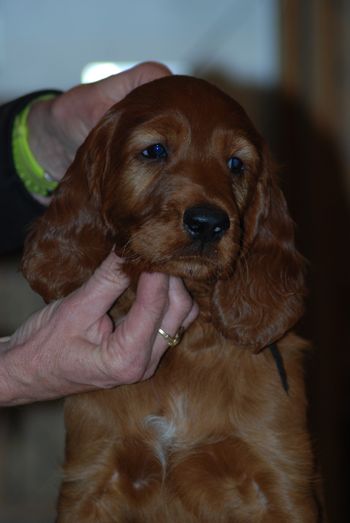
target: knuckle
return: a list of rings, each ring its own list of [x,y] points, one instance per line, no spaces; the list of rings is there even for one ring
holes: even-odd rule
[[[120,273],[115,270],[115,267],[113,267],[109,264],[106,263],[102,265],[98,267],[97,267],[92,277],[92,278],[98,282],[109,282],[113,284],[117,283],[119,278],[120,278]]]
[[[144,351],[135,350],[133,346],[122,346],[124,345],[118,347],[118,355],[113,354],[113,356],[109,355],[107,365],[106,364],[108,374],[112,377],[115,382],[120,385],[135,383],[142,380],[145,374],[147,367],[147,363]]]
[[[129,366],[124,370],[123,379],[124,384],[129,384],[136,383],[143,380],[146,370],[144,367],[136,364]]]
[[[52,316],[53,323],[61,327],[63,332],[68,330],[71,328],[75,328],[79,323],[77,317],[79,313],[79,307],[75,300],[69,297],[57,301]]]
[[[166,76],[170,74],[170,70],[163,64],[159,62],[149,61],[148,62],[144,62],[139,65],[141,71],[146,74],[156,76],[154,77],[161,76]]]

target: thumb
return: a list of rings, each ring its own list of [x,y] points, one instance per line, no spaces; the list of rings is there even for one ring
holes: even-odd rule
[[[117,298],[125,291],[129,284],[129,279],[122,270],[123,260],[112,251],[95,271],[88,281],[81,287],[71,294],[69,298],[72,308],[76,305],[79,312],[84,318],[84,322],[88,324],[92,323],[107,313]]]

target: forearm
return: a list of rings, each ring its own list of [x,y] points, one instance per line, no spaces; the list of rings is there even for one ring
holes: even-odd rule
[[[16,117],[25,107],[39,96],[49,93],[47,91],[38,92],[30,94],[8,103],[0,107],[0,156],[1,160],[0,165],[0,253],[10,252],[21,247],[29,224],[44,211],[44,207],[32,197],[19,177],[15,167],[13,155],[12,142],[12,135],[14,122]]]

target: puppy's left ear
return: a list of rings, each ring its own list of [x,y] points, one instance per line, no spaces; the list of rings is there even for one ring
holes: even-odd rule
[[[304,282],[304,262],[302,257],[297,251],[294,244],[294,225],[288,213],[286,202],[274,176],[269,154],[266,148],[264,155],[264,170],[243,221],[243,242],[242,251],[230,280],[218,281],[214,290],[212,303],[214,320],[221,331],[239,345],[250,347],[257,351],[277,340],[293,327],[303,313]]]

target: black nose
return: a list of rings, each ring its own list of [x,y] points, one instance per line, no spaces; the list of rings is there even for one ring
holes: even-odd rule
[[[187,209],[184,214],[183,219],[184,228],[193,240],[198,240],[202,242],[211,242],[219,240],[230,226],[229,218],[226,212],[217,207],[202,205],[204,206],[195,206]]]

